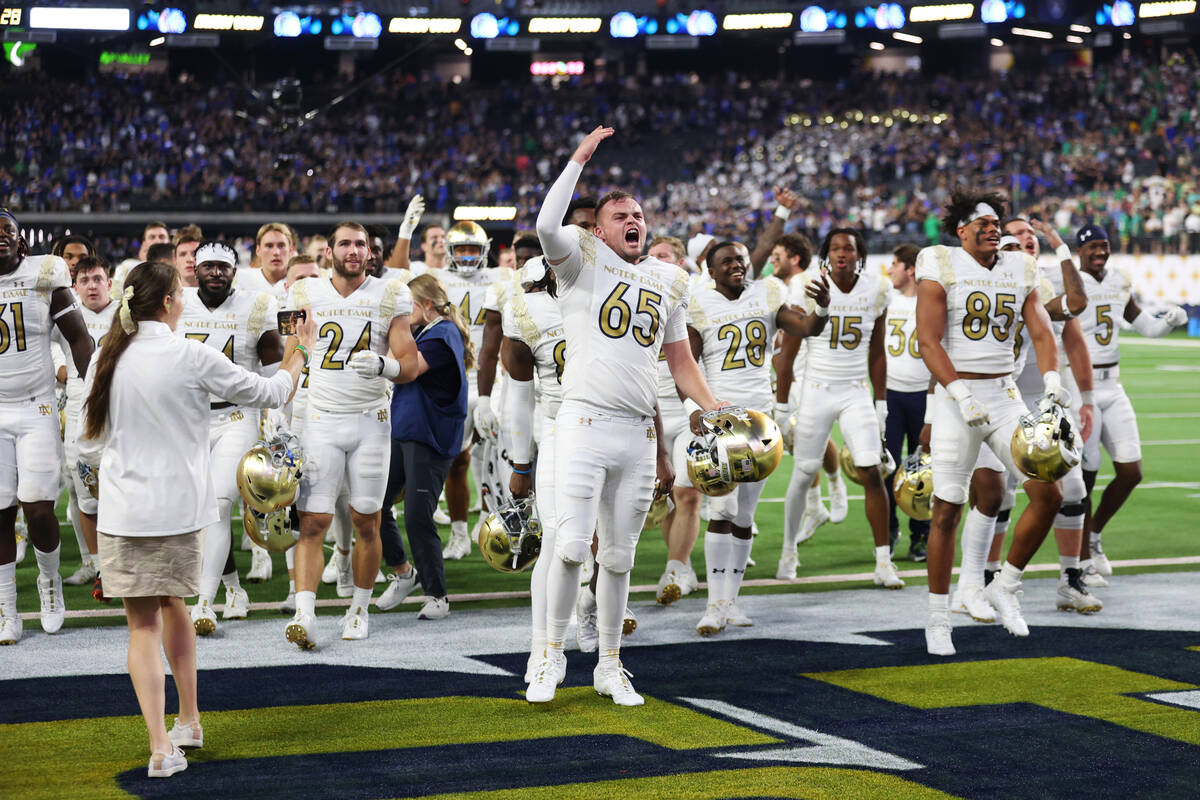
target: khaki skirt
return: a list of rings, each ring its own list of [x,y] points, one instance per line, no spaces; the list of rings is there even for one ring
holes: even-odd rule
[[[201,531],[196,531],[184,534],[150,537],[129,537],[98,533],[100,568],[105,595],[113,598],[134,597],[189,597],[197,595],[201,570]]]

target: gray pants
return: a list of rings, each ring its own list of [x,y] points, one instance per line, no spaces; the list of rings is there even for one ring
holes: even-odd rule
[[[389,475],[382,512],[380,535],[385,563],[392,568],[404,564],[407,558],[393,512],[393,505],[403,488],[405,494],[404,519],[414,565],[426,596],[436,598],[445,597],[446,593],[442,545],[433,516],[453,458],[443,458],[421,442],[393,440]]]

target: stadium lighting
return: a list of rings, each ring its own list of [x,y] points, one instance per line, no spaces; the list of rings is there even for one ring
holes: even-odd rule
[[[1196,12],[1196,0],[1167,0],[1162,2],[1142,2],[1138,9],[1138,16],[1142,18],[1149,18],[1169,16],[1190,15]]]
[[[885,49],[885,47],[882,43],[873,41],[868,45],[872,50],[881,51]]]
[[[1092,29],[1087,26],[1075,24],[1072,24],[1069,26],[1071,31],[1078,33],[1091,33]]]
[[[582,75],[585,71],[585,64],[581,59],[571,61],[533,61],[530,65],[530,74],[537,76]]]
[[[165,44],[166,40],[164,36],[160,36],[153,39],[149,42],[149,46],[152,47],[160,46]]]
[[[129,31],[131,24],[131,11],[127,8],[63,7],[45,7],[35,6],[29,9],[29,27],[36,29],[52,29],[98,31]]]
[[[920,44],[924,41],[922,37],[897,31],[892,34],[894,39],[905,42],[915,44]]]
[[[1014,27],[1010,29],[1012,34],[1030,38],[1049,40],[1053,39],[1053,34],[1047,31],[1018,27]]]
[[[480,221],[510,221],[515,219],[517,212],[517,208],[513,206],[459,206],[454,209],[453,219],[457,221],[465,220]]]
[[[244,31],[261,31],[266,19],[260,15],[245,15],[201,13],[196,15],[193,21],[193,30]]]
[[[1135,22],[1136,16],[1132,4],[1127,0],[1115,0],[1110,4],[1105,4],[1096,12],[1095,19],[1098,25],[1110,24],[1117,27],[1130,26]]]
[[[909,9],[909,21],[914,23],[966,19],[973,17],[975,12],[975,6],[971,3],[956,3],[949,4],[914,6]]]
[[[1069,43],[1076,44],[1083,44],[1084,40],[1080,37],[1076,35],[1067,35],[1065,40]]]
[[[990,38],[990,44],[994,47],[1004,47],[1004,42],[997,38]]]
[[[711,12],[706,10],[697,10],[690,13],[686,22],[685,29],[688,34],[694,37],[711,36],[715,34],[717,30],[717,23],[715,15]]]
[[[722,22],[722,28],[729,31],[744,30],[761,30],[787,28],[791,27],[793,20],[793,14],[786,12],[765,13],[726,14]]]
[[[534,17],[529,20],[527,27],[528,32],[532,34],[574,34],[595,33],[599,31],[603,20],[599,17]]]
[[[466,41],[461,38],[456,38],[454,41],[454,45],[461,50],[465,50],[467,47]]]
[[[462,20],[457,18],[426,18],[394,17],[389,21],[388,32],[394,34],[452,34],[460,32]]]
[[[875,28],[879,30],[899,29],[903,27],[906,19],[904,10],[898,3],[882,3],[877,7],[867,7],[862,11],[855,14],[855,28]]]
[[[472,48],[468,46],[468,47],[463,50],[463,53],[468,56],[474,55],[473,54],[473,48]]]
[[[610,35],[614,38],[635,38],[638,34],[638,22],[636,16],[630,12],[626,11],[622,11],[613,15],[610,20],[609,29]]]

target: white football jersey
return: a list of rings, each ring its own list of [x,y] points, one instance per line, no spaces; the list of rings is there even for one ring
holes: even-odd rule
[[[896,293],[889,303],[886,316],[887,334],[886,343],[887,365],[887,389],[907,393],[928,391],[930,373],[919,353],[919,347],[916,332],[916,295],[909,297]]]
[[[53,333],[53,340],[59,347],[64,357],[64,365],[67,371],[66,393],[67,397],[66,413],[69,417],[77,416],[83,405],[83,378],[78,375],[68,342],[56,327]],[[106,336],[111,328],[113,318],[120,304],[111,300],[100,312],[94,312],[79,303],[79,311],[95,348],[99,348],[101,339]]]
[[[368,276],[360,286],[347,297],[343,297],[327,278],[306,278],[296,282],[289,291],[285,307],[292,309],[309,306],[318,327],[318,337],[308,365],[308,402],[311,409],[333,413],[368,411],[388,402],[391,383],[382,377],[367,379],[361,377],[346,364],[354,353],[363,350],[383,355],[388,353],[388,335],[392,319],[412,313],[412,295],[403,281],[385,281]]]
[[[1122,268],[1107,268],[1102,280],[1098,281],[1086,272],[1080,273],[1088,299],[1088,305],[1079,317],[1081,327],[1093,366],[1119,363],[1119,352],[1118,348],[1120,328],[1130,296],[1132,281],[1128,272]]]
[[[701,364],[710,388],[717,397],[736,399],[737,404],[759,411],[771,412],[774,400],[770,376],[772,347],[778,311],[785,301],[787,290],[782,281],[772,276],[747,283],[739,297],[728,299],[715,288],[705,288],[694,292],[688,300],[689,326],[695,329],[702,339]]]
[[[445,288],[449,301],[458,307],[463,320],[467,324],[476,353],[481,352],[486,307],[489,290],[492,285],[499,282],[512,282],[514,271],[506,268],[484,268],[471,273],[460,273],[449,270],[438,270],[433,272]],[[493,310],[499,310],[493,297]]]
[[[579,243],[563,263],[554,267],[567,341],[566,364],[563,378],[564,398],[622,415],[653,416],[657,384],[657,360],[663,344],[687,339],[686,322],[688,272],[651,257],[632,265],[624,260],[590,232],[572,226]]]
[[[933,280],[946,290],[947,318],[942,344],[956,371],[988,374],[1011,374],[1014,367],[1013,335],[1026,298],[1038,285],[1037,263],[1031,256],[1018,252],[1000,252],[992,269],[984,268],[962,248],[937,245],[921,249],[916,264],[916,280]]]
[[[51,348],[52,332],[55,326],[50,313],[53,290],[70,287],[71,282],[66,262],[55,255],[27,256],[12,273],[0,276],[0,402],[18,402],[53,395],[56,383]]]
[[[820,334],[807,338],[808,348],[804,378],[825,382],[862,381],[868,378],[868,351],[875,320],[884,313],[893,290],[889,278],[876,274],[860,274],[850,292],[842,292],[830,276],[829,284],[830,300],[828,321]],[[802,306],[810,315],[816,311],[815,301],[805,294],[806,286],[820,279],[819,273],[805,275],[804,281],[794,281],[791,287],[791,304]]]
[[[260,268],[240,268],[235,274],[233,287],[249,292],[262,292],[271,295],[278,303],[282,303],[286,298],[287,290],[283,279],[273,284],[269,283],[263,272]]]
[[[525,293],[519,286],[510,292],[502,312],[502,329],[505,337],[523,342],[531,349],[536,367],[538,400],[549,417],[556,416],[562,397],[562,378],[566,361],[566,342],[562,314],[557,301],[546,292]]]

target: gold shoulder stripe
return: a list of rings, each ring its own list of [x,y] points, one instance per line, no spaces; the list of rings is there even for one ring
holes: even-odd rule
[[[39,291],[50,291],[53,287],[54,274],[58,259],[55,255],[47,255],[42,258],[40,265],[39,272],[35,287]]]
[[[782,281],[773,276],[768,276],[764,280],[766,292],[766,297],[767,309],[771,314],[775,314],[785,301],[786,288]]]
[[[893,287],[890,279],[885,276],[880,276],[877,288],[877,294],[875,307],[876,317],[880,316],[888,306],[891,293]]]
[[[937,245],[932,248],[934,257],[937,262],[940,278],[940,283],[947,290],[956,283],[952,260],[952,253],[949,247],[942,245]]]
[[[587,231],[580,228],[577,235],[581,251],[583,269],[590,269],[595,266],[596,258],[596,239],[594,235]]]
[[[311,305],[308,293],[309,278],[305,278],[298,281],[294,286],[292,290],[297,309]]]
[[[1035,259],[1027,254],[1023,254],[1025,271],[1024,276],[1024,282],[1028,292],[1038,286],[1038,280],[1040,276]]]
[[[399,279],[392,279],[387,281],[383,291],[380,303],[380,310],[381,316],[385,323],[389,323],[394,318],[398,297],[401,291],[407,288],[405,284]]]
[[[531,350],[535,348],[540,339],[540,332],[533,319],[531,310],[528,305],[527,297],[524,291],[519,288],[510,295],[508,302],[513,312],[513,318],[520,334],[520,338]]]
[[[266,320],[266,314],[270,301],[270,296],[262,292],[257,292],[249,315],[248,328],[250,342],[256,343],[260,337]]]

